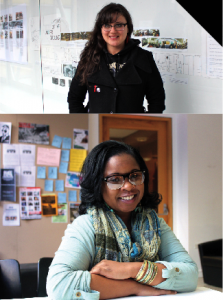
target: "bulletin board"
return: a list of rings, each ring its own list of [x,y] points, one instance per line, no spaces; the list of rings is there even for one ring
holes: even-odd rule
[[[9,115],[1,115],[0,122],[11,122],[11,144],[28,145],[36,145],[35,162],[35,187],[39,187],[42,194],[56,194],[58,199],[58,193],[66,194],[66,207],[67,220],[63,223],[57,222],[58,218],[53,217],[48,214],[45,216],[42,215],[40,219],[20,219],[20,226],[3,226],[3,211],[4,205],[19,204],[19,191],[21,187],[16,186],[16,202],[6,201],[0,201],[0,238],[2,242],[0,252],[0,259],[15,258],[21,263],[31,263],[38,262],[40,257],[53,257],[60,244],[62,237],[67,226],[77,215],[78,206],[80,202],[80,188],[68,187],[64,186],[64,191],[56,191],[55,180],[66,181],[66,173],[59,173],[59,167],[57,167],[57,179],[51,179],[53,182],[53,192],[45,192],[45,180],[49,180],[49,167],[43,164],[41,165],[37,163],[37,154],[38,148],[42,148],[50,150],[62,149],[62,144],[60,148],[51,146],[55,135],[72,139],[72,150],[73,148],[73,129],[84,129],[88,130],[88,116],[80,114],[78,115],[60,115],[59,122],[57,115],[38,114],[34,115]],[[49,124],[49,145],[37,144],[19,143],[18,134],[18,128],[20,122],[24,123]],[[38,201],[39,192],[32,187],[25,196],[35,197],[34,202]],[[37,167],[46,167],[46,175],[45,179],[38,177]],[[3,144],[0,142],[0,152],[1,154],[0,167],[3,168]],[[69,202],[69,194],[71,192],[77,196]],[[63,208],[61,203],[56,203],[61,212]],[[75,212],[70,214],[70,207]],[[23,200],[33,202],[28,199]],[[69,174],[70,167],[67,169]]]
[[[1,47],[3,52],[6,30],[9,37],[8,50],[13,43],[12,41],[15,36],[14,52],[17,48],[16,32],[21,30],[7,30],[3,28],[4,15],[13,11],[12,17],[16,19],[16,13],[24,11],[23,25],[24,29],[20,39],[23,46],[23,61],[0,60],[1,73],[0,78],[1,91],[0,112],[33,113],[68,113],[67,95],[72,78],[75,74],[80,54],[86,42],[93,27],[97,14],[103,6],[110,2],[106,0],[53,0],[27,1],[23,6],[23,0],[18,0],[15,5],[8,1],[1,5],[0,17],[2,15],[1,30],[2,34]],[[166,96],[166,109],[163,113],[222,113],[222,81],[223,77],[222,56],[222,48],[196,20],[175,0],[120,0],[119,3],[124,5],[129,11],[133,19],[134,33],[132,37],[140,40],[140,47],[152,52],[157,65],[163,79]],[[13,37],[10,41],[10,31],[12,32]],[[26,44],[28,48],[25,52]]]

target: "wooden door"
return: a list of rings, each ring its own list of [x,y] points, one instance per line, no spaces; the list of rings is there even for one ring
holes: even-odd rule
[[[99,118],[100,138],[100,142],[112,139],[122,141],[133,146],[133,147],[137,148],[144,159],[149,171],[149,192],[156,191],[161,194],[163,199],[158,209],[158,215],[164,219],[168,225],[172,228],[172,148],[172,137],[171,118],[130,115],[123,115],[117,114],[110,115],[100,114]]]

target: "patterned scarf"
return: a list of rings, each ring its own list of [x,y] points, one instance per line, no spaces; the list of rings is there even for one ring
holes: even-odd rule
[[[132,228],[131,237],[126,226],[120,217],[115,214],[114,211],[107,208],[104,210],[101,208],[92,207],[87,210],[87,212],[91,217],[93,221],[93,226],[95,230],[96,242],[96,251],[93,266],[95,265],[104,259],[121,262],[130,262],[147,260],[154,261],[159,260],[158,252],[161,242],[160,235],[161,237],[160,225],[158,217],[155,211],[148,208],[143,208],[141,212],[133,212],[131,223]]]

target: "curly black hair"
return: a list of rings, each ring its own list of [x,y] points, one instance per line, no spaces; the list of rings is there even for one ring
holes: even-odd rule
[[[156,210],[159,204],[162,200],[162,196],[157,193],[149,193],[148,188],[149,179],[149,175],[147,167],[143,159],[140,154],[136,149],[131,146],[121,142],[110,140],[101,143],[94,147],[86,158],[82,168],[81,174],[80,179],[81,177],[80,187],[81,185],[81,203],[79,207],[79,215],[85,214],[88,208],[94,206],[98,208],[105,208],[105,202],[102,196],[101,190],[104,174],[105,167],[107,163],[110,158],[116,155],[127,154],[131,155],[136,161],[139,165],[140,169],[145,171],[144,190],[144,194],[141,203],[142,207],[147,207]]]

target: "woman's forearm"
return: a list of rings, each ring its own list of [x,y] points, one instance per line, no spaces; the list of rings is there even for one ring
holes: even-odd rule
[[[173,295],[177,293],[174,291],[161,289],[157,289],[151,286],[145,285],[138,283],[132,279],[124,279],[120,280],[107,278],[103,276],[95,274],[91,274],[91,281],[90,286],[91,290],[95,290],[99,292],[100,292],[100,299],[107,299],[123,297],[132,295],[141,296],[155,296],[168,294],[172,294]]]
[[[131,295],[136,295],[137,291],[137,282],[131,279],[118,280],[114,279],[110,279],[100,275],[92,274],[91,275],[91,282],[90,286],[91,290],[95,290],[100,292],[100,299],[105,299],[123,297]]]

